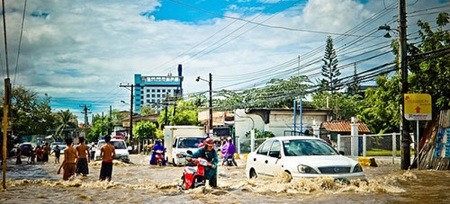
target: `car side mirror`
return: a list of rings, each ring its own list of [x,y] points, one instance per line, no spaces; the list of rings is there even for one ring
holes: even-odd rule
[[[269,156],[272,157],[280,158],[280,152],[278,151],[274,151],[272,152],[273,151],[269,152]]]
[[[341,155],[345,155],[345,152],[341,150],[342,151],[339,151],[340,156]]]

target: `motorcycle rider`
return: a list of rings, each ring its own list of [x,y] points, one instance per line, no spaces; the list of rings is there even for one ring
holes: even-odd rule
[[[164,158],[165,158],[165,149],[163,145],[162,144],[161,140],[157,139],[159,140],[156,140],[154,146],[152,148],[152,152],[150,162],[151,165],[157,165],[156,160],[155,155],[156,157],[156,151],[160,150],[161,151],[163,152],[162,155],[163,158],[162,165],[166,165],[166,162]]]
[[[213,139],[209,138],[208,138],[203,141],[205,145],[192,154],[192,158],[196,158],[200,157],[206,159],[210,164],[210,166],[206,166],[205,169],[205,176],[208,181],[209,181],[209,185],[214,188],[218,187],[217,186],[217,174],[218,156],[217,152],[214,148],[215,143],[214,143]]]
[[[234,158],[234,155],[236,151],[235,145],[232,142],[232,138],[230,137],[228,137],[227,142],[223,145],[221,151],[223,156],[222,167],[229,157],[233,158],[232,159],[232,161],[235,166],[237,166],[237,164]]]

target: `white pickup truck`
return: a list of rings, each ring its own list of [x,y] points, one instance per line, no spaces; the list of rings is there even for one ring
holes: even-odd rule
[[[124,140],[120,139],[111,139],[111,144],[115,147],[115,151],[116,155],[114,159],[122,160],[124,162],[129,162],[129,149],[126,144]],[[95,160],[101,160],[100,153],[100,148],[104,145],[106,144],[105,140],[99,140],[98,143],[97,148],[95,152],[95,157],[94,155]]]

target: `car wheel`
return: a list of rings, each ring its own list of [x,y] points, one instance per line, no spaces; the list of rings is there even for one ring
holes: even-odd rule
[[[293,177],[292,176],[290,173],[291,172],[284,171],[281,176],[283,181],[287,183],[291,182]]]
[[[251,169],[249,173],[249,175],[251,179],[253,178],[257,178],[257,175],[255,170],[253,169]]]

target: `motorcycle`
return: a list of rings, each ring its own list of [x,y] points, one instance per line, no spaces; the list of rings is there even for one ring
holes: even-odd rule
[[[160,150],[156,150],[155,152],[154,150],[155,158],[155,162],[158,166],[162,166],[164,162],[164,158],[163,155],[164,151]]]
[[[163,150],[152,150],[152,155],[150,161],[150,165],[156,165],[161,166],[165,165],[164,154],[165,151]]]
[[[226,162],[226,166],[234,166],[234,162],[233,159],[234,161],[233,155],[231,155],[227,157]]]
[[[194,158],[186,157],[189,162],[185,167],[181,178],[182,182],[180,185],[181,189],[185,190],[189,189],[193,189],[201,186],[205,186],[206,181],[205,172],[205,166],[207,166],[212,165],[206,159],[202,158]],[[193,153],[190,153],[188,150],[188,155]]]

